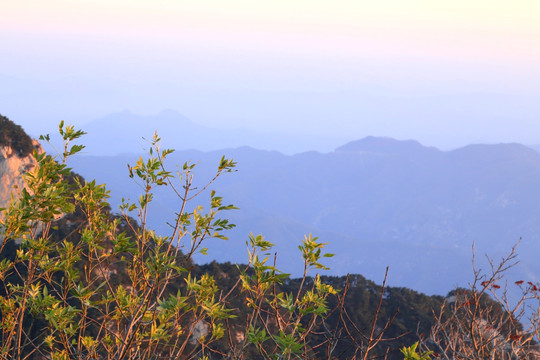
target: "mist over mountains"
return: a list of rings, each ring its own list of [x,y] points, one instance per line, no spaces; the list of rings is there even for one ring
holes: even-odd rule
[[[410,287],[422,292],[443,294],[456,285],[466,286],[472,277],[472,247],[474,243],[477,266],[489,270],[483,254],[488,254],[496,260],[508,252],[513,244],[523,237],[519,250],[521,262],[511,274],[512,278],[537,281],[540,268],[536,259],[540,245],[540,153],[520,144],[472,145],[451,151],[441,151],[432,147],[426,147],[415,141],[400,141],[388,138],[369,137],[342,145],[329,152],[307,152],[290,155],[247,147],[226,148],[229,133],[215,133],[216,144],[224,144],[224,149],[215,151],[184,150],[175,152],[169,159],[171,170],[187,161],[198,163],[195,173],[201,184],[212,176],[222,154],[238,162],[237,172],[221,178],[211,187],[224,197],[224,202],[234,204],[241,209],[227,214],[238,227],[229,233],[229,241],[214,240],[209,247],[209,256],[198,259],[204,262],[212,260],[246,262],[245,242],[250,232],[263,234],[268,240],[277,244],[278,266],[296,275],[301,271],[297,246],[305,234],[311,233],[329,243],[328,250],[336,254],[330,263],[331,274],[360,273],[378,282],[383,278],[385,266],[390,266],[390,285]],[[122,197],[136,200],[141,188],[128,180],[126,163],[134,164],[138,156],[126,154],[113,156],[77,156],[70,165],[87,179],[94,178],[107,184],[113,195],[111,202],[114,210]],[[103,120],[83,129],[90,133],[83,142],[89,144],[89,151],[103,143],[103,154],[115,154],[114,146],[149,147],[138,138],[129,138],[136,128],[120,123],[112,127],[112,121]],[[156,194],[149,226],[166,235],[179,201],[166,189]],[[181,141],[195,148],[198,140],[193,134],[198,130],[186,123],[186,132],[161,131],[165,146],[173,146]],[[156,124],[149,123],[137,129],[146,137],[150,137]],[[113,135],[98,128],[108,125],[107,129],[124,128],[125,136]],[[204,204],[204,196],[196,204]]]
[[[221,129],[206,127],[193,122],[182,114],[169,109],[154,115],[145,116],[135,114],[127,110],[118,113],[114,113],[87,123],[83,128],[88,134],[84,139],[87,145],[86,152],[93,155],[107,155],[123,153],[139,153],[148,147],[148,143],[140,140],[144,138],[150,140],[156,131],[162,138],[163,146],[171,147],[180,150],[194,149],[208,151],[232,147],[249,146],[265,150],[279,150],[284,153],[291,154],[315,148],[331,150],[344,141],[343,139],[330,136],[311,136],[292,134],[285,129],[280,133],[270,133],[245,129]]]

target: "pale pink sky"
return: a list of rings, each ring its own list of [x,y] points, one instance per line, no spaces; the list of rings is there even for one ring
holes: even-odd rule
[[[531,126],[539,130],[540,65],[540,1],[442,1],[404,0],[358,1],[277,0],[273,1],[83,0],[18,0],[1,3],[0,41],[3,51],[0,61],[0,77],[5,83],[16,82],[17,91],[3,89],[0,112],[33,128],[40,126],[28,104],[40,105],[43,119],[52,121],[63,114],[81,123],[123,108],[148,114],[167,108],[178,110],[197,122],[212,126],[239,126],[275,131],[287,127],[293,132],[331,133],[337,136],[387,135],[402,138],[415,138],[434,145],[451,146],[473,141],[505,141],[540,142],[540,136],[530,131]],[[331,116],[332,127],[326,125]]]

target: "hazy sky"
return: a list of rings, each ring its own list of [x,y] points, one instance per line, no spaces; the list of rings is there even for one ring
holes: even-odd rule
[[[540,0],[489,1],[471,0],[438,1],[434,0],[325,1],[311,0],[236,1],[126,0],[0,0],[0,112],[35,134],[56,126],[60,119],[79,124],[125,109],[142,114],[153,114],[167,108],[176,110],[198,123],[221,128],[245,127],[265,131],[297,133],[304,136],[319,134],[353,140],[370,134],[415,139],[425,144],[448,148],[474,142],[516,141],[529,144],[540,144]]]

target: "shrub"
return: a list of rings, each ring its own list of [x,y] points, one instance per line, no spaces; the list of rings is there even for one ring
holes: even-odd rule
[[[240,278],[227,295],[220,292],[214,278],[207,274],[192,276],[192,255],[198,252],[205,253],[204,242],[210,238],[226,239],[224,231],[234,226],[220,214],[236,208],[232,205],[225,205],[222,198],[211,190],[208,207],[190,204],[219,177],[234,170],[235,162],[222,157],[215,175],[203,188],[194,188],[193,180],[195,164],[185,163],[176,174],[166,169],[164,163],[171,150],[159,148],[159,136],[154,135],[148,159],[140,158],[134,166],[128,166],[129,174],[141,187],[141,197],[135,202],[123,201],[120,215],[110,215],[108,201],[109,193],[104,186],[73,175],[66,161],[84,147],[71,142],[85,134],[61,123],[59,129],[64,142],[63,152],[56,157],[34,152],[37,163],[35,169],[24,175],[26,185],[17,201],[13,201],[5,211],[0,226],[2,241],[0,248],[0,359],[139,359],[260,358],[285,359],[310,356],[313,350],[308,337],[329,311],[326,299],[336,292],[332,286],[322,283],[318,275],[311,281],[306,280],[310,269],[326,269],[321,262],[324,244],[308,235],[299,247],[306,267],[302,282],[296,294],[280,292],[277,288],[287,276],[270,263],[269,252],[273,245],[260,236],[250,236],[248,266],[238,269]],[[169,236],[159,236],[146,227],[153,191],[166,185],[178,199],[178,208]],[[225,347],[223,339],[239,316],[229,305],[228,298],[234,289],[242,292],[249,311],[242,313],[243,337]]]
[[[540,300],[539,288],[533,282],[515,281],[514,286],[519,286],[522,295],[512,302],[509,295],[505,275],[506,271],[517,264],[516,244],[507,256],[497,263],[488,258],[490,265],[490,271],[486,272],[476,268],[473,259],[474,278],[468,289],[458,289],[450,293],[440,310],[434,314],[434,323],[428,337],[422,339],[423,348],[433,350],[438,359],[499,359],[503,360],[524,359],[540,359],[538,343],[540,339],[540,324],[539,320]]]

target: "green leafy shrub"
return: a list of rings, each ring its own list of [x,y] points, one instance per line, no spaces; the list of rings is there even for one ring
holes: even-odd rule
[[[65,144],[57,158],[33,152],[38,165],[24,176],[26,186],[22,189],[20,198],[5,209],[0,226],[2,242],[0,246],[0,359],[149,359],[250,358],[289,359],[313,353],[308,337],[329,311],[327,298],[336,293],[332,286],[322,283],[318,274],[313,281],[306,280],[309,269],[325,269],[320,259],[332,255],[322,253],[324,245],[311,236],[306,237],[300,248],[305,266],[304,277],[297,293],[285,293],[278,289],[287,276],[268,262],[272,245],[260,236],[251,236],[248,243],[249,253],[248,265],[238,269],[239,278],[226,295],[221,291],[210,274],[193,275],[192,255],[206,252],[204,245],[209,238],[228,239],[223,232],[233,227],[221,214],[234,208],[211,190],[208,207],[190,204],[219,177],[234,170],[235,162],[222,157],[215,175],[202,189],[193,186],[195,164],[185,163],[175,174],[165,168],[165,160],[172,150],[160,149],[158,135],[154,136],[148,159],[141,158],[132,166],[128,166],[129,174],[141,187],[141,194],[137,202],[123,201],[120,215],[111,215],[108,202],[109,193],[105,187],[72,174],[67,165],[69,157],[79,152],[84,146],[71,144],[84,133],[62,123],[58,129]],[[154,189],[167,186],[178,199],[178,207],[169,236],[159,236],[146,227]],[[239,291],[249,311],[240,312],[229,306],[228,295]],[[224,339],[242,321],[242,338],[225,344]]]
[[[108,203],[109,193],[105,186],[76,176],[67,165],[70,157],[82,150],[84,146],[72,144],[84,133],[62,123],[58,129],[65,144],[56,157],[34,153],[38,165],[24,176],[26,185],[21,191],[21,197],[3,210],[0,224],[0,359],[344,359],[401,358],[399,348],[418,339],[412,328],[429,333],[431,310],[440,306],[442,298],[423,296],[407,289],[386,288],[386,276],[382,286],[377,286],[358,275],[343,277],[320,276],[317,271],[327,269],[324,263],[324,244],[309,234],[298,247],[305,271],[300,279],[292,279],[276,267],[271,243],[261,235],[251,235],[246,243],[248,253],[246,265],[216,264],[198,266],[191,260],[195,253],[207,253],[207,241],[212,238],[226,240],[226,231],[234,226],[222,215],[236,207],[227,203],[211,189],[214,180],[235,170],[235,162],[224,157],[218,162],[215,175],[203,186],[194,185],[196,163],[184,163],[174,171],[168,170],[167,159],[172,150],[160,149],[160,138],[155,134],[147,158],[141,158],[133,165],[128,165],[129,176],[140,186],[141,193],[137,201],[123,201],[119,214],[112,214]],[[167,236],[159,236],[147,227],[155,190],[166,187],[179,202]],[[193,204],[207,195],[206,206]]]
[[[430,355],[432,355],[434,351],[429,351],[421,353],[421,354],[417,352],[418,342],[415,343],[409,347],[402,347],[401,351],[404,357],[404,360],[431,360]]]

